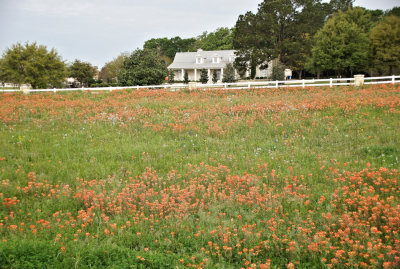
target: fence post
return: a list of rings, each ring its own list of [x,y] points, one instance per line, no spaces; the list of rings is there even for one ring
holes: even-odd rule
[[[278,88],[279,84],[278,79],[276,82],[276,88]]]
[[[21,84],[20,89],[23,93],[25,95],[29,95],[30,93],[30,87],[26,85],[22,85]]]
[[[392,75],[392,84],[396,83],[395,82],[395,75]]]
[[[227,88],[227,83],[224,83],[224,88]]]
[[[333,85],[333,80],[334,79],[330,78],[330,86],[332,89]]]
[[[248,83],[248,87],[250,90],[251,85],[249,81]]]
[[[364,75],[354,75],[354,80],[355,78],[354,85],[357,87],[362,86],[364,83]]]
[[[305,88],[305,82],[303,78],[302,83],[302,88]]]
[[[189,82],[188,84],[189,90],[193,90],[197,88],[197,83],[195,82]]]

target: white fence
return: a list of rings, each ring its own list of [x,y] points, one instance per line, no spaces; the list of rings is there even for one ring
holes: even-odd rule
[[[140,86],[118,87],[79,88],[49,89],[26,89],[21,90],[17,89],[0,89],[0,92],[6,93],[9,92],[19,92],[23,91],[24,93],[37,92],[47,92],[78,91],[109,91],[131,89],[165,89],[176,90],[188,88],[208,89],[212,88],[217,89],[234,89],[257,88],[274,88],[297,87],[308,87],[331,86],[329,87],[347,85],[354,85],[355,78],[332,78],[328,79],[318,79],[296,80],[274,81],[255,81],[231,83],[204,84],[198,83],[191,83],[190,85],[184,84],[172,84],[156,85]],[[400,75],[394,76],[376,77],[364,77],[364,84],[391,84],[400,83]]]

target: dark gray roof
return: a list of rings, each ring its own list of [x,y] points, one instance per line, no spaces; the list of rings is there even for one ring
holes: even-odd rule
[[[224,68],[231,58],[231,62],[232,64],[235,56],[235,50],[206,51],[199,50],[196,52],[179,52],[177,53],[173,62],[167,69],[193,69]],[[204,62],[199,64],[196,63],[196,57],[200,57],[204,59]],[[221,58],[220,63],[213,63],[213,57],[217,57]]]

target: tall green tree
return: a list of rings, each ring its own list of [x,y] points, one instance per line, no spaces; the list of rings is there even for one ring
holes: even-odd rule
[[[302,75],[305,68],[306,62],[311,55],[311,50],[314,43],[313,38],[318,31],[318,30],[322,28],[330,11],[329,5],[326,3],[321,3],[320,1],[306,0],[301,3],[302,11],[294,10],[293,21],[288,26],[287,35],[278,47],[280,59],[280,62],[297,73],[299,78],[302,79]]]
[[[159,51],[151,49],[137,49],[128,57],[124,61],[123,66],[119,75],[119,82],[124,86],[147,85],[158,85],[162,83],[168,74],[167,66],[163,60],[161,60]]]
[[[93,79],[97,71],[97,69],[93,66],[90,63],[81,61],[77,59],[68,67],[68,72],[69,76],[74,78],[78,80],[81,84],[83,86],[88,86],[89,82]]]
[[[393,70],[400,67],[400,18],[394,15],[386,17],[378,24],[371,30],[370,34],[372,53],[374,67],[379,70],[382,71],[386,69],[391,74],[393,74]]]
[[[247,70],[250,70],[250,74],[251,78],[254,78],[256,74],[256,70],[257,66],[266,63],[270,59],[273,52],[271,50],[267,39],[271,37],[262,33],[261,21],[258,15],[248,11],[245,15],[240,15],[236,23],[235,28],[233,42],[233,46],[236,51],[236,56],[234,64],[235,67],[238,71],[240,76],[243,77]]]
[[[345,12],[340,11],[327,21],[323,28],[315,35],[315,45],[312,50],[312,57],[309,58],[307,66],[309,71],[317,72],[326,71],[336,71],[338,76],[345,75],[353,75],[353,72],[365,70],[368,66],[369,60],[369,42],[368,33],[370,25],[366,22],[370,22],[370,15],[361,8],[350,9]]]
[[[313,43],[312,38],[319,29],[323,26],[325,18],[329,13],[330,9],[327,4],[322,4],[320,0],[264,0],[259,6],[257,14],[249,12],[244,15],[239,16],[235,27],[233,44],[237,52],[237,57],[235,62],[235,66],[240,72],[247,67],[251,72],[251,77],[254,78],[255,72],[257,66],[265,67],[270,60],[278,58],[285,65],[301,74],[307,58],[311,53],[311,48]]]
[[[17,84],[30,84],[34,88],[60,87],[65,77],[65,64],[55,49],[48,50],[46,46],[35,43],[27,43],[23,45],[18,43],[5,50],[0,61],[0,79],[6,82]]]

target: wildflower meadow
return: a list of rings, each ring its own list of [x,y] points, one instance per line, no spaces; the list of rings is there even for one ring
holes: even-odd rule
[[[0,268],[323,268],[400,268],[400,262],[400,85],[387,84],[361,87],[339,87],[180,91],[154,90],[127,90],[97,93],[79,92],[70,93],[0,94]]]

